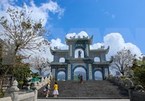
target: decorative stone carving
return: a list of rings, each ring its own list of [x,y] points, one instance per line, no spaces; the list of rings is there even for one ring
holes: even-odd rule
[[[17,80],[14,80],[10,89],[8,90],[11,92],[15,92],[19,91],[19,90],[18,86],[17,88],[18,84]]]

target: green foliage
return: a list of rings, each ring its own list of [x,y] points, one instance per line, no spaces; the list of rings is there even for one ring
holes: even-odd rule
[[[134,73],[135,79],[137,82],[145,87],[145,66],[139,66],[141,67],[137,67],[134,69]]]
[[[31,76],[30,71],[31,73],[31,71],[28,65],[26,64],[20,63],[22,64],[18,66],[17,64],[16,68],[15,66],[12,73],[14,76],[14,78],[15,76],[17,80],[20,81],[26,80],[27,77]]]
[[[0,98],[4,97],[4,93],[1,89],[0,92]]]
[[[38,77],[40,75],[38,73],[35,73],[31,74],[33,78]]]
[[[21,60],[23,60],[19,57],[17,57],[16,60],[16,62],[13,68],[11,68],[11,73],[9,74],[11,74],[16,78],[18,82],[20,87],[22,87],[23,83],[26,81],[27,77],[30,77],[31,75],[31,71],[29,67],[29,64],[22,63]]]
[[[3,75],[5,75],[5,73],[7,72],[9,67],[8,65],[3,65],[3,60],[2,60],[5,57],[3,56],[3,49],[2,49],[3,46],[2,46],[2,42],[0,42],[0,76],[2,77]],[[1,41],[1,40],[0,40]]]
[[[133,65],[134,76],[134,80],[138,83],[144,86],[145,88],[145,61],[141,61],[139,59],[136,63],[136,64]]]

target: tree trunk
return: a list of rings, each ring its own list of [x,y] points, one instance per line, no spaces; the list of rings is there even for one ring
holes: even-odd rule
[[[121,71],[121,73],[124,77],[124,71]]]

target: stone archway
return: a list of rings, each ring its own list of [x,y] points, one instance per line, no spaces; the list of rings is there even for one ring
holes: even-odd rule
[[[103,80],[103,75],[101,70],[96,70],[94,73],[94,80]]]
[[[59,71],[57,74],[57,80],[60,81],[65,81],[66,77],[66,73],[63,71]]]
[[[86,80],[87,78],[87,73],[86,69],[82,66],[76,66],[78,67],[74,68],[73,73],[73,78],[74,80],[78,80],[78,76],[79,74],[83,76],[83,80]]]

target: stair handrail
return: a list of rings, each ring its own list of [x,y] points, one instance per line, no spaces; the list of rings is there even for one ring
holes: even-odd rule
[[[135,86],[133,82],[130,78],[125,78],[124,81],[125,87],[127,87],[129,89],[134,87]]]

